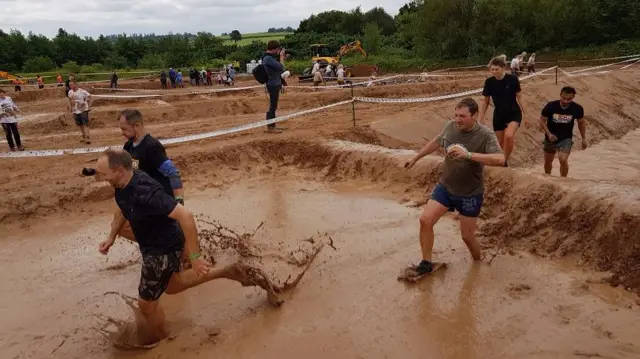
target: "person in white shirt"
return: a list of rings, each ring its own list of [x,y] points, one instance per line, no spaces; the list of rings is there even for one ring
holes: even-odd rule
[[[528,60],[527,65],[527,69],[529,73],[535,73],[535,67],[536,59],[535,61],[536,54],[534,53],[532,53]]]
[[[337,81],[338,85],[343,85],[344,83],[344,67],[341,63],[339,66],[338,64],[337,77]]]
[[[68,109],[73,113],[75,122],[82,134],[82,138],[80,142],[91,143],[89,133],[89,114],[91,97],[90,93],[83,89],[78,87],[77,81],[72,81],[70,84],[70,91],[68,92],[69,104]]]
[[[24,151],[24,147],[22,145],[20,135],[18,131],[17,120],[15,114],[20,111],[11,98],[7,97],[4,89],[0,88],[0,123],[4,131],[11,151],[15,151],[16,144],[19,151]]]
[[[315,73],[319,71],[320,67],[320,65],[316,60],[315,62],[314,60],[312,69],[311,74],[314,75],[315,75]]]
[[[514,76],[519,77],[520,73],[520,56],[522,55],[516,55],[512,60],[510,65],[512,73]]]

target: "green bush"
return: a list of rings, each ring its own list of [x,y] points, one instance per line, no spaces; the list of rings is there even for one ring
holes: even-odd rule
[[[55,63],[49,57],[43,56],[34,57],[26,60],[23,66],[23,71],[28,72],[41,72],[50,71],[56,68]]]
[[[68,61],[62,65],[62,71],[68,73],[79,73],[81,69],[81,66],[76,63],[75,61]]]
[[[146,54],[138,63],[138,68],[155,69],[163,69],[167,68],[167,60],[165,54]]]

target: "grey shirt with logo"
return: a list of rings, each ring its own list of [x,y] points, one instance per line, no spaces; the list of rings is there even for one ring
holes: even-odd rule
[[[483,173],[484,165],[480,163],[464,158],[454,159],[446,155],[444,162],[442,174],[440,179],[440,183],[450,193],[457,196],[473,196],[484,192]],[[441,134],[437,138],[438,143],[445,149],[451,145],[456,144],[461,144],[470,152],[486,154],[498,153],[502,152],[494,132],[486,126],[476,123],[472,129],[468,132],[463,132],[456,127],[455,121],[450,121],[445,127]]]

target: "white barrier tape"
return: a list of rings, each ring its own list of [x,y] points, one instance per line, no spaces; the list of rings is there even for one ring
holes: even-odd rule
[[[364,102],[371,103],[420,103],[437,101],[450,99],[457,98],[479,93],[483,92],[483,88],[479,88],[475,89],[462,92],[444,95],[435,96],[431,97],[417,98],[386,98],[364,97],[354,97],[354,101]],[[543,70],[539,72],[528,75],[519,79],[522,81],[533,77],[542,75],[544,73],[556,68],[555,65],[554,67]]]
[[[638,60],[640,60],[640,56],[639,58],[637,54],[635,58],[628,59],[621,61],[613,63],[596,66],[584,69],[574,71],[570,72],[569,73],[573,75],[584,72],[591,71],[611,66],[621,64]]]
[[[640,59],[638,59],[638,60],[632,63],[621,68],[621,70],[627,69],[628,68],[636,64],[640,63]]]
[[[159,140],[163,145],[170,144],[180,143],[211,138],[245,131],[266,126],[268,124],[281,122],[293,118],[339,106],[351,103],[353,99],[343,101],[319,107],[298,112],[268,120],[264,120],[235,127],[197,134]],[[112,146],[107,146],[88,148],[64,149],[41,150],[10,152],[6,152],[0,153],[0,158],[37,157],[59,156],[67,154],[77,155],[78,154],[99,153],[111,147],[116,147],[121,148],[122,145],[114,145]]]
[[[103,98],[115,98],[113,99],[122,98],[146,98],[155,97],[178,96],[183,96],[203,94],[219,93],[223,92],[240,91],[261,88],[265,87],[262,85],[257,85],[253,86],[230,88],[215,89],[203,91],[194,91],[182,93],[166,93],[160,94],[138,95],[92,95],[92,97]]]

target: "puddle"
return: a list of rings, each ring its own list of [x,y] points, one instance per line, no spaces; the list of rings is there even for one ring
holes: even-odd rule
[[[263,221],[264,225],[254,236],[263,253],[276,252],[284,245],[294,245],[302,239],[325,232],[333,238],[336,249],[325,247],[295,290],[289,294],[281,308],[271,308],[263,291],[225,280],[208,283],[176,296],[162,296],[168,323],[176,338],[150,351],[136,353],[136,358],[200,358],[204,357],[265,358],[301,357],[312,358],[565,358],[581,357],[630,358],[639,357],[640,312],[630,296],[607,286],[587,283],[592,275],[565,265],[519,253],[498,256],[490,263],[473,263],[460,239],[458,225],[453,217],[446,217],[436,225],[435,259],[448,263],[448,268],[412,286],[397,281],[396,276],[404,265],[419,260],[418,219],[421,210],[405,206],[387,195],[374,196],[368,186],[335,186],[305,180],[293,171],[284,180],[261,177],[239,181],[228,188],[187,194],[187,206],[194,212],[209,216],[240,232],[252,232]],[[96,204],[82,214],[52,216],[25,229],[14,223],[2,235],[0,285],[0,350],[4,357],[115,358],[125,355],[110,346],[93,328],[103,324],[99,316],[127,319],[128,307],[115,296],[103,296],[108,290],[136,296],[139,276],[136,247],[118,242],[107,259],[97,252],[97,245],[106,236],[114,204],[110,201]]]

